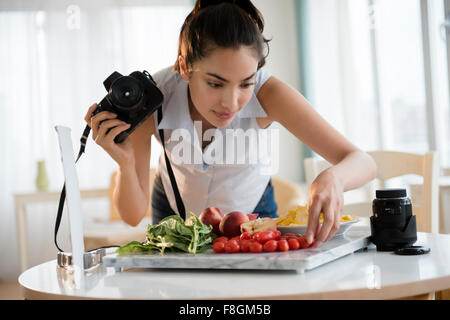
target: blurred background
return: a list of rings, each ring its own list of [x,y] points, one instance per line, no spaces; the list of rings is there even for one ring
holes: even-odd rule
[[[52,200],[60,192],[64,182],[55,125],[71,127],[75,152],[79,147],[79,139],[85,125],[84,116],[89,106],[106,95],[102,82],[115,70],[125,74],[144,69],[153,73],[174,63],[177,56],[178,37],[181,25],[193,6],[193,0],[42,0],[38,1],[0,0],[0,182],[0,282],[16,281],[22,269],[56,258],[53,234],[58,200],[44,201],[48,195]],[[450,0],[253,0],[266,19],[265,36],[272,39],[266,67],[271,73],[298,90],[309,100],[319,113],[351,141],[363,150],[393,150],[423,154],[429,151],[438,151],[442,176],[450,175],[450,106],[449,102],[450,34]],[[112,173],[117,169],[115,162],[89,138],[85,154],[77,165],[80,189],[85,190],[100,190],[99,194],[107,194]],[[318,156],[280,126],[280,161],[277,176],[302,187],[306,194],[303,159]],[[82,200],[83,222],[101,221],[111,216],[108,196]],[[18,260],[21,250],[17,228],[22,222],[18,217],[18,207],[24,208],[24,199],[35,199],[26,205],[26,238],[27,256],[26,266]],[[58,242],[64,247],[69,247],[67,221],[64,217]],[[155,168],[161,151],[160,147],[153,139],[151,167]]]

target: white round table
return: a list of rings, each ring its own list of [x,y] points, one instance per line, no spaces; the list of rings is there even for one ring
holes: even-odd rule
[[[366,299],[389,299],[413,296],[443,290],[450,288],[450,235],[422,233],[418,233],[418,241],[413,245],[422,245],[430,248],[431,252],[425,255],[409,256],[402,256],[389,252],[377,252],[375,246],[371,245],[368,249],[357,252],[303,273],[292,271],[220,270],[178,269],[131,269],[117,273],[114,268],[100,267],[86,275],[79,285],[75,285],[72,274],[56,266],[56,259],[25,270],[18,279],[25,299],[205,299]]]

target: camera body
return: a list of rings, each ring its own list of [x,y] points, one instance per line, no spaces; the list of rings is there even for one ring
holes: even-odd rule
[[[108,93],[101,101],[92,115],[98,114],[99,112],[108,111],[117,114],[118,119],[130,124],[131,127],[117,135],[114,139],[115,143],[121,143],[141,124],[162,105],[163,99],[163,94],[157,87],[155,82],[149,73],[144,70],[143,72],[135,71],[128,76],[124,76],[118,72],[114,72],[103,82],[104,86]]]
[[[417,241],[416,222],[416,218],[412,212],[412,205],[411,201],[406,194],[406,189],[386,189],[376,191],[376,199],[374,199],[372,204],[373,214],[370,218],[371,232],[371,240],[377,247],[377,251],[393,251],[400,248],[409,247]]]

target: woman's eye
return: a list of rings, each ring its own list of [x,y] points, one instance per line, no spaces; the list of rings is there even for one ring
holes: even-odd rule
[[[255,84],[253,83],[244,83],[246,84],[242,84],[241,87],[245,89],[250,87]]]
[[[212,82],[208,82],[208,85],[213,88],[221,88],[222,86],[222,84]],[[246,84],[241,84],[241,88],[246,89],[254,85],[254,83],[244,83]]]
[[[217,88],[221,87],[221,85],[217,83],[209,82],[208,81],[208,85],[212,87],[213,88]]]

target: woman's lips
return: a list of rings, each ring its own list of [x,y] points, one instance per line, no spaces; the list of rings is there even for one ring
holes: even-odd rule
[[[220,119],[225,120],[232,118],[235,114],[236,113],[219,113],[215,111],[214,110],[215,115],[220,118]]]

